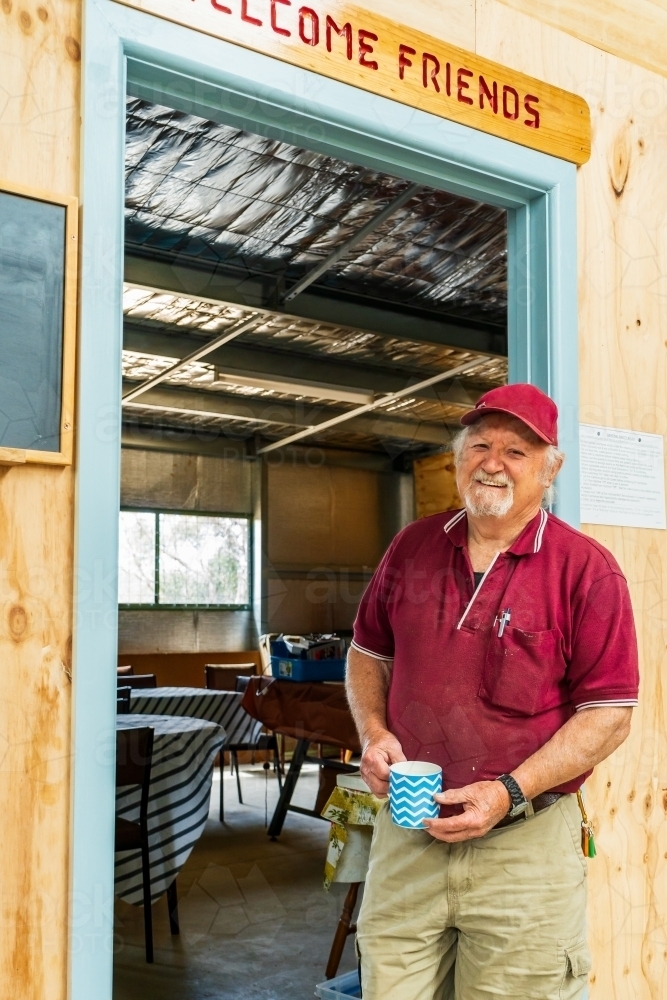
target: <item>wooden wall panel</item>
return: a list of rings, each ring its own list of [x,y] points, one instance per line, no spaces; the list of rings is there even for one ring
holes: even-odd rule
[[[414,472],[415,510],[417,518],[426,517],[439,512],[456,509],[462,506],[456,483],[456,471],[452,452],[446,452],[414,461]]]
[[[507,6],[564,31],[607,52],[662,74],[667,74],[667,4],[662,0],[588,0],[584,3],[579,0],[500,0]]]
[[[0,981],[3,995],[18,1000],[63,1000],[66,993],[71,655],[73,469],[38,467],[0,468],[0,662],[2,666],[2,698],[0,702],[0,840],[2,847],[2,933],[0,937]],[[58,0],[20,3],[2,0],[0,12],[0,178],[74,196],[78,194],[80,39],[80,4]]]
[[[589,96],[593,120],[593,156],[579,171],[579,295],[581,420],[667,435],[667,312],[667,191],[663,182],[667,151],[667,81],[514,11],[496,0],[477,0],[477,46],[480,53]],[[590,1000],[657,1000],[667,994],[667,689],[662,680],[667,660],[667,531],[584,527],[616,555],[630,582],[640,645],[642,689],[629,741],[596,771],[586,787],[600,854],[590,865],[589,933],[594,957]],[[630,36],[634,30],[633,4],[623,7],[622,29]],[[576,8],[584,24],[591,5]]]
[[[407,5],[404,0],[361,0],[358,6],[381,15],[386,18],[447,41],[452,44],[468,51],[475,51],[475,0],[419,0]]]

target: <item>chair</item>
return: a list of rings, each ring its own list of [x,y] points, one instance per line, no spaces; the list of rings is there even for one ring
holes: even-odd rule
[[[239,803],[243,804],[238,755],[239,751],[272,751],[274,756],[274,769],[277,775],[280,789],[282,790],[282,772],[276,736],[271,733],[262,732],[262,723],[252,719],[241,707],[239,698],[239,704],[229,723],[226,741],[219,755],[220,771],[220,821],[224,822],[224,752],[230,752],[230,769],[232,774],[236,773],[237,792]],[[240,694],[247,688],[251,676],[255,675],[255,664],[228,665],[207,665],[205,669],[206,685],[208,689],[228,691],[232,690]],[[245,673],[234,676],[234,686],[231,688],[232,670],[238,670],[239,666]]]
[[[117,714],[130,714],[131,688],[129,685],[117,686]]]
[[[148,801],[153,748],[154,730],[149,727],[137,729],[118,730],[116,736],[116,788],[139,784],[141,791],[139,823],[116,817],[115,823],[115,849],[119,851],[140,849],[142,857],[142,872],[146,959],[147,963],[153,963],[152,907],[150,877],[150,851],[148,837]],[[175,878],[167,891],[171,935],[179,935],[177,887]]]
[[[236,681],[238,676],[250,677],[256,675],[256,668],[254,663],[239,663],[237,664],[209,664],[205,666],[206,688],[214,690],[237,691]]]
[[[117,666],[117,675],[121,676],[125,676],[129,674],[133,674],[133,667],[130,665]]]
[[[151,689],[157,687],[157,680],[155,674],[145,674],[139,675],[129,674],[127,675],[120,675],[117,682],[119,687],[127,686],[134,690],[137,689]]]

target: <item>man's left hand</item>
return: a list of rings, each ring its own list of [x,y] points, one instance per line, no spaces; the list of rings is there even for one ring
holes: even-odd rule
[[[453,843],[482,837],[508,814],[511,803],[509,793],[500,781],[482,781],[459,788],[448,790],[434,796],[435,801],[443,805],[451,805],[462,804],[464,809],[462,814],[442,819],[425,820],[424,824],[429,833],[436,839]]]

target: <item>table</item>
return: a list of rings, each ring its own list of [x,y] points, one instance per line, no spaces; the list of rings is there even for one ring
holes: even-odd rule
[[[262,730],[262,723],[251,717],[241,705],[243,693],[190,687],[171,686],[146,689],[138,689],[131,692],[130,709],[132,714],[139,713],[154,715],[190,717],[211,721],[221,726],[225,731],[225,745],[256,743]]]
[[[328,890],[333,881],[341,881],[350,883],[332,945],[326,970],[326,978],[331,979],[336,975],[347,937],[356,931],[356,925],[352,921],[361,883],[365,881],[368,869],[373,830],[377,814],[383,806],[384,801],[374,795],[359,774],[338,775],[336,786],[322,812],[322,817],[331,821],[331,827],[325,869],[324,887]]]
[[[203,831],[208,815],[214,760],[225,740],[225,731],[214,722],[192,718],[133,713],[117,716],[116,730],[147,727],[154,728],[154,743],[148,806],[148,816],[152,896],[153,902],[166,891],[184,864]],[[115,852],[115,894],[128,903],[143,904],[141,851],[134,850]],[[128,786],[116,790],[116,812],[119,817],[135,822],[139,820],[140,790],[138,786]]]
[[[327,744],[359,754],[361,750],[355,725],[350,712],[343,684],[330,682],[302,683],[265,677],[252,677],[243,697],[243,707],[249,714],[263,723],[266,728],[295,738],[297,742],[279,800],[267,832],[271,839],[277,838],[281,832],[287,812],[291,811],[322,819],[320,810],[329,795],[326,784],[322,782],[315,809],[311,810],[292,805],[291,801],[302,766],[306,761],[319,764],[320,768],[335,772],[353,773],[359,768],[328,758],[307,756],[311,742]]]

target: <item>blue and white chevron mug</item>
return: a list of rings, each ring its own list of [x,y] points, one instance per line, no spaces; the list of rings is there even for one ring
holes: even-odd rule
[[[401,827],[411,829],[424,829],[422,820],[438,818],[440,806],[432,797],[442,791],[442,768],[432,763],[416,761],[406,761],[390,765],[390,802],[391,816],[393,823]]]

